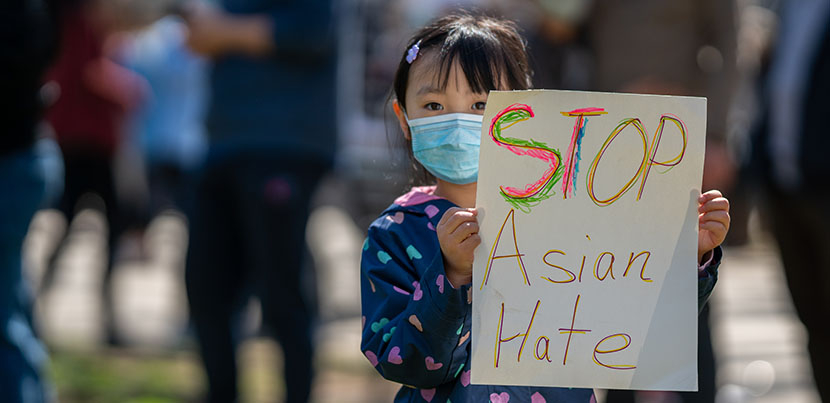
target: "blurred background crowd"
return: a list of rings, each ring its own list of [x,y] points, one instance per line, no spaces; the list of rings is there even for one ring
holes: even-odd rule
[[[527,40],[538,88],[707,96],[708,127],[703,189],[720,189],[732,201],[732,219],[721,283],[699,321],[700,392],[687,395],[597,391],[602,402],[817,402],[830,399],[830,214],[825,197],[830,164],[823,154],[830,137],[822,135],[823,98],[830,90],[830,3],[823,0],[130,0],[4,0],[0,10],[0,115],[5,126],[0,143],[0,402],[127,402],[231,401],[254,402],[390,402],[398,386],[382,380],[360,354],[359,251],[368,224],[398,195],[410,187],[409,165],[388,101],[393,75],[409,35],[434,17],[463,8],[515,19]]]

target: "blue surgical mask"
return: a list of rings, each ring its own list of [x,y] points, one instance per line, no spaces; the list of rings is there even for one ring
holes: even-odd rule
[[[414,158],[437,178],[455,184],[467,184],[477,181],[482,119],[481,115],[461,113],[454,113],[414,119],[405,118],[410,128]]]

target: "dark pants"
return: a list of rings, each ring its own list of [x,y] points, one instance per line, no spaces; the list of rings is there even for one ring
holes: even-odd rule
[[[170,163],[160,163],[148,164],[147,171],[147,176],[149,188],[149,211],[146,218],[148,223],[155,216],[164,211],[172,209],[177,210],[181,212],[185,205],[192,205],[193,201],[188,199],[194,194],[189,181],[195,175],[191,172],[189,172],[180,166],[172,162]]]
[[[115,253],[120,239],[126,228],[126,220],[117,200],[112,157],[100,152],[70,151],[64,150],[63,155],[65,170],[65,183],[63,195],[57,207],[67,219],[67,224],[71,223],[78,209],[89,207],[101,211],[105,216],[108,228],[108,254],[102,289],[104,324],[108,343],[117,344],[118,340],[114,326],[113,299],[111,288]],[[56,274],[57,267],[56,263],[68,245],[69,227],[50,257],[42,282],[44,291],[50,287]],[[103,203],[92,203],[86,206],[79,206],[78,203],[87,192],[97,195]]]
[[[311,340],[312,308],[301,282],[301,270],[305,253],[305,232],[311,195],[325,170],[325,165],[309,159],[270,157],[236,156],[217,163],[210,158],[198,180],[193,209],[190,213],[190,243],[186,272],[186,284],[192,320],[196,330],[209,384],[209,402],[233,402],[237,397],[237,371],[235,350],[239,341],[236,317],[247,298],[253,294],[261,301],[263,322],[272,329],[284,352],[285,366],[286,402],[307,402],[311,390],[313,352]]]
[[[827,201],[828,194],[783,193],[774,190],[769,193],[768,200],[774,234],[778,243],[790,293],[799,318],[806,328],[809,337],[808,348],[815,381],[822,401],[830,402],[830,318],[830,206]]]
[[[33,331],[31,312],[32,306],[32,294],[24,280],[22,266],[22,246],[32,218],[46,196],[52,191],[59,191],[60,178],[59,153],[55,144],[43,144],[24,150],[0,156],[0,401],[15,403],[49,402],[50,397],[41,375],[47,362],[46,352]]]

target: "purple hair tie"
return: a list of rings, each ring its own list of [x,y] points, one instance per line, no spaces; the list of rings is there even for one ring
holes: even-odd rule
[[[406,59],[407,63],[412,64],[417,57],[420,49],[419,46],[421,42],[420,40],[414,44],[407,52]]]

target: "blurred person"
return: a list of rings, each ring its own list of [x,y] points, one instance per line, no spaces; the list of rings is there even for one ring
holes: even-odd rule
[[[69,244],[69,226],[79,209],[91,207],[102,210],[108,227],[107,246],[107,258],[103,284],[103,325],[107,342],[114,345],[122,343],[115,329],[111,281],[118,242],[128,225],[122,206],[117,194],[114,171],[116,153],[123,144],[123,126],[128,112],[136,107],[143,95],[144,87],[140,77],[115,63],[108,55],[107,40],[119,27],[117,12],[106,0],[68,0],[61,21],[61,51],[48,74],[49,86],[57,99],[47,111],[46,118],[54,131],[65,162],[65,188],[58,207],[67,220],[67,227],[58,245],[49,258],[41,285],[42,292],[50,288],[56,274],[57,262]],[[79,205],[83,195],[92,192],[104,203],[93,203],[89,206]]]
[[[623,2],[610,0],[593,0],[593,5],[587,16],[587,36],[595,58],[594,89],[600,91],[629,92],[669,95],[704,96],[708,98],[707,117],[707,152],[704,173],[704,188],[723,188],[727,193],[734,180],[734,166],[725,148],[725,140],[728,133],[727,118],[736,84],[736,6],[735,0],[681,0],[668,2],[659,0],[636,0]]]
[[[195,54],[186,46],[187,28],[182,19],[174,14],[162,18],[130,36],[120,59],[124,65],[144,78],[149,86],[149,93],[145,101],[131,117],[128,126],[131,138],[137,139],[143,157],[149,191],[149,218],[163,212],[182,212],[192,194],[191,179],[203,158],[207,148],[204,124],[204,116],[207,100],[207,65],[203,58]]]
[[[674,1],[648,0],[617,1],[611,0],[593,0],[584,28],[594,57],[594,90],[669,95],[707,96],[707,121],[706,154],[703,177],[703,188],[720,188],[728,196],[733,189],[735,166],[725,144],[728,132],[727,118],[737,80],[736,65],[736,5],[734,0],[678,0]],[[679,393],[639,392],[637,399],[663,399],[667,401],[714,402],[716,390],[715,379],[716,370],[709,326],[709,311],[707,306],[699,317],[698,347],[700,376],[698,393]],[[608,403],[635,402],[635,393],[630,391],[610,391],[607,397]]]
[[[361,350],[370,363],[384,378],[401,384],[395,402],[484,402],[489,400],[529,402],[596,402],[592,389],[469,384],[472,316],[471,280],[474,249],[481,243],[477,218],[480,210],[475,208],[481,123],[490,90],[525,90],[531,87],[531,74],[524,42],[511,22],[488,17],[462,14],[439,18],[417,32],[401,53],[393,85],[393,108],[416,168],[428,173],[428,185],[414,188],[394,201],[369,228],[361,259],[361,306],[364,315]],[[689,262],[689,269],[697,270],[698,304],[702,308],[714,288],[722,255],[721,244],[729,228],[728,202],[716,189],[699,196],[700,217],[697,262]]]
[[[783,3],[777,44],[771,55],[769,67],[761,82],[761,116],[753,137],[753,159],[751,169],[759,176],[767,207],[761,210],[769,220],[772,232],[777,242],[793,303],[799,318],[807,330],[809,356],[815,383],[822,401],[830,401],[830,328],[830,221],[830,211],[827,207],[827,180],[830,175],[830,162],[824,153],[830,144],[823,118],[830,100],[830,3],[823,0],[797,0]]]
[[[305,251],[305,234],[311,194],[332,163],[335,150],[335,56],[333,3],[327,0],[226,0],[217,8],[203,3],[187,8],[184,14],[189,30],[188,43],[192,49],[212,59],[210,79],[211,99],[206,118],[209,152],[199,174],[190,221],[190,242],[185,277],[190,310],[208,380],[208,402],[232,402],[238,398],[236,347],[240,344],[239,312],[252,293],[261,303],[263,325],[273,331],[284,352],[285,402],[306,402],[310,396],[313,373],[313,362],[311,294],[302,283]]]
[[[592,66],[582,26],[593,2],[588,0],[490,0],[491,6],[513,19],[517,21],[527,39],[530,62],[534,72],[533,81],[535,88],[578,90],[589,90]]]
[[[57,26],[58,1],[8,0],[0,3],[0,91],[3,95],[0,105],[0,118],[5,128],[0,138],[0,240],[0,401],[14,403],[37,403],[53,401],[53,394],[45,378],[48,356],[34,329],[32,314],[33,294],[24,276],[22,252],[24,239],[35,211],[61,192],[62,172],[59,151],[54,140],[44,137],[40,125],[44,99],[40,91],[44,73],[57,50]]]

